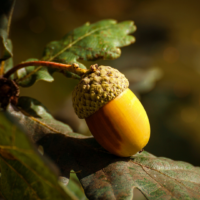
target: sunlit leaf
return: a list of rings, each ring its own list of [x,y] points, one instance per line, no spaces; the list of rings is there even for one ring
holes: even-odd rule
[[[127,21],[118,23],[114,20],[104,20],[96,23],[92,24],[87,23],[81,27],[77,28],[66,35],[62,40],[49,43],[46,48],[44,54],[44,60],[53,60],[59,62],[72,64],[73,63],[79,63],[80,67],[86,67],[77,61],[79,60],[87,60],[91,61],[101,59],[115,59],[119,57],[121,53],[119,48],[130,44],[134,42],[135,40],[133,36],[127,35],[135,31],[135,27],[132,21]]]
[[[81,60],[90,61],[95,61],[101,59],[105,60],[118,58],[121,54],[120,46],[121,47],[129,45],[135,41],[135,38],[129,34],[133,33],[136,29],[132,21],[126,21],[118,23],[114,20],[103,20],[93,24],[87,23],[81,27],[77,28],[70,32],[66,35],[59,41],[54,41],[49,43],[46,48],[42,60],[59,62],[60,63],[70,64],[77,63],[82,68],[87,68],[81,62]],[[30,79],[30,76],[38,76],[33,74],[40,73],[38,72],[44,68],[42,67],[38,67],[30,69],[28,72],[23,78],[24,83],[26,78]],[[74,77],[73,73],[62,70],[62,72],[68,77]],[[22,84],[22,86],[30,86],[30,84],[26,84]],[[55,70],[49,70],[51,75]],[[32,85],[35,82],[31,82]]]

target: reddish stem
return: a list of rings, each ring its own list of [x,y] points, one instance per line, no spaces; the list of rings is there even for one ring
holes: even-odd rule
[[[70,65],[53,62],[45,61],[29,61],[31,62],[27,62],[21,63],[17,65],[12,68],[7,72],[4,75],[5,78],[9,78],[10,76],[11,75],[17,71],[18,70],[25,67],[32,66],[43,66],[55,68],[60,70],[64,70],[72,72],[78,75],[82,75],[86,73],[89,70],[85,69],[79,68],[78,64],[74,64]]]

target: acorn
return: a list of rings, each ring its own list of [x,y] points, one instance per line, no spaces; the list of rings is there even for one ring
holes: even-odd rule
[[[129,83],[125,76],[116,69],[109,66],[104,66],[92,65],[89,71],[82,76],[81,80],[75,88],[73,92],[73,106],[75,111],[79,118],[85,118],[87,124],[92,134],[100,145],[112,154],[123,157],[128,157],[138,152],[144,148],[148,142],[150,137],[150,127],[147,115],[142,105],[138,99],[128,87]]]

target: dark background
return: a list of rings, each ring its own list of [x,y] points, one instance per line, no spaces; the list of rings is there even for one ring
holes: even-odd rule
[[[112,61],[100,61],[99,64],[109,65],[119,69],[127,76],[130,81],[130,88],[137,94],[144,106],[150,119],[151,127],[151,138],[149,143],[144,149],[158,156],[167,157],[177,160],[182,160],[200,166],[200,93],[199,89],[200,81],[200,0],[185,1],[179,0],[175,1],[167,0],[96,0],[17,0],[14,12],[10,35],[13,42],[14,50],[14,63],[16,64],[29,58],[41,58],[44,47],[49,41],[58,40],[68,32],[88,21],[92,23],[104,19],[115,19],[119,21],[129,20],[133,20],[137,27],[137,31],[133,34],[136,38],[136,43],[128,47],[122,48],[122,54],[119,59]],[[54,116],[68,123],[73,127],[75,131],[85,134],[89,134],[87,127],[83,120],[78,120],[73,111],[71,104],[71,93],[77,81],[71,79],[67,79],[60,74],[54,74],[55,81],[51,83],[40,81],[30,88],[21,88],[21,95],[25,95],[33,97],[37,99],[47,106]],[[87,67],[94,62],[86,62]]]

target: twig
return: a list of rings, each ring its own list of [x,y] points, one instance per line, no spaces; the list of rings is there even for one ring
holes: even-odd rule
[[[5,74],[4,75],[5,78],[8,78],[14,73],[18,70],[25,67],[32,66],[44,66],[58,69],[63,71],[64,70],[75,73],[76,74],[80,76],[81,76],[87,72],[89,70],[80,68],[78,64],[74,64],[70,65],[53,62],[45,61],[29,61],[31,62],[27,62],[21,63],[17,65],[12,68]]]

